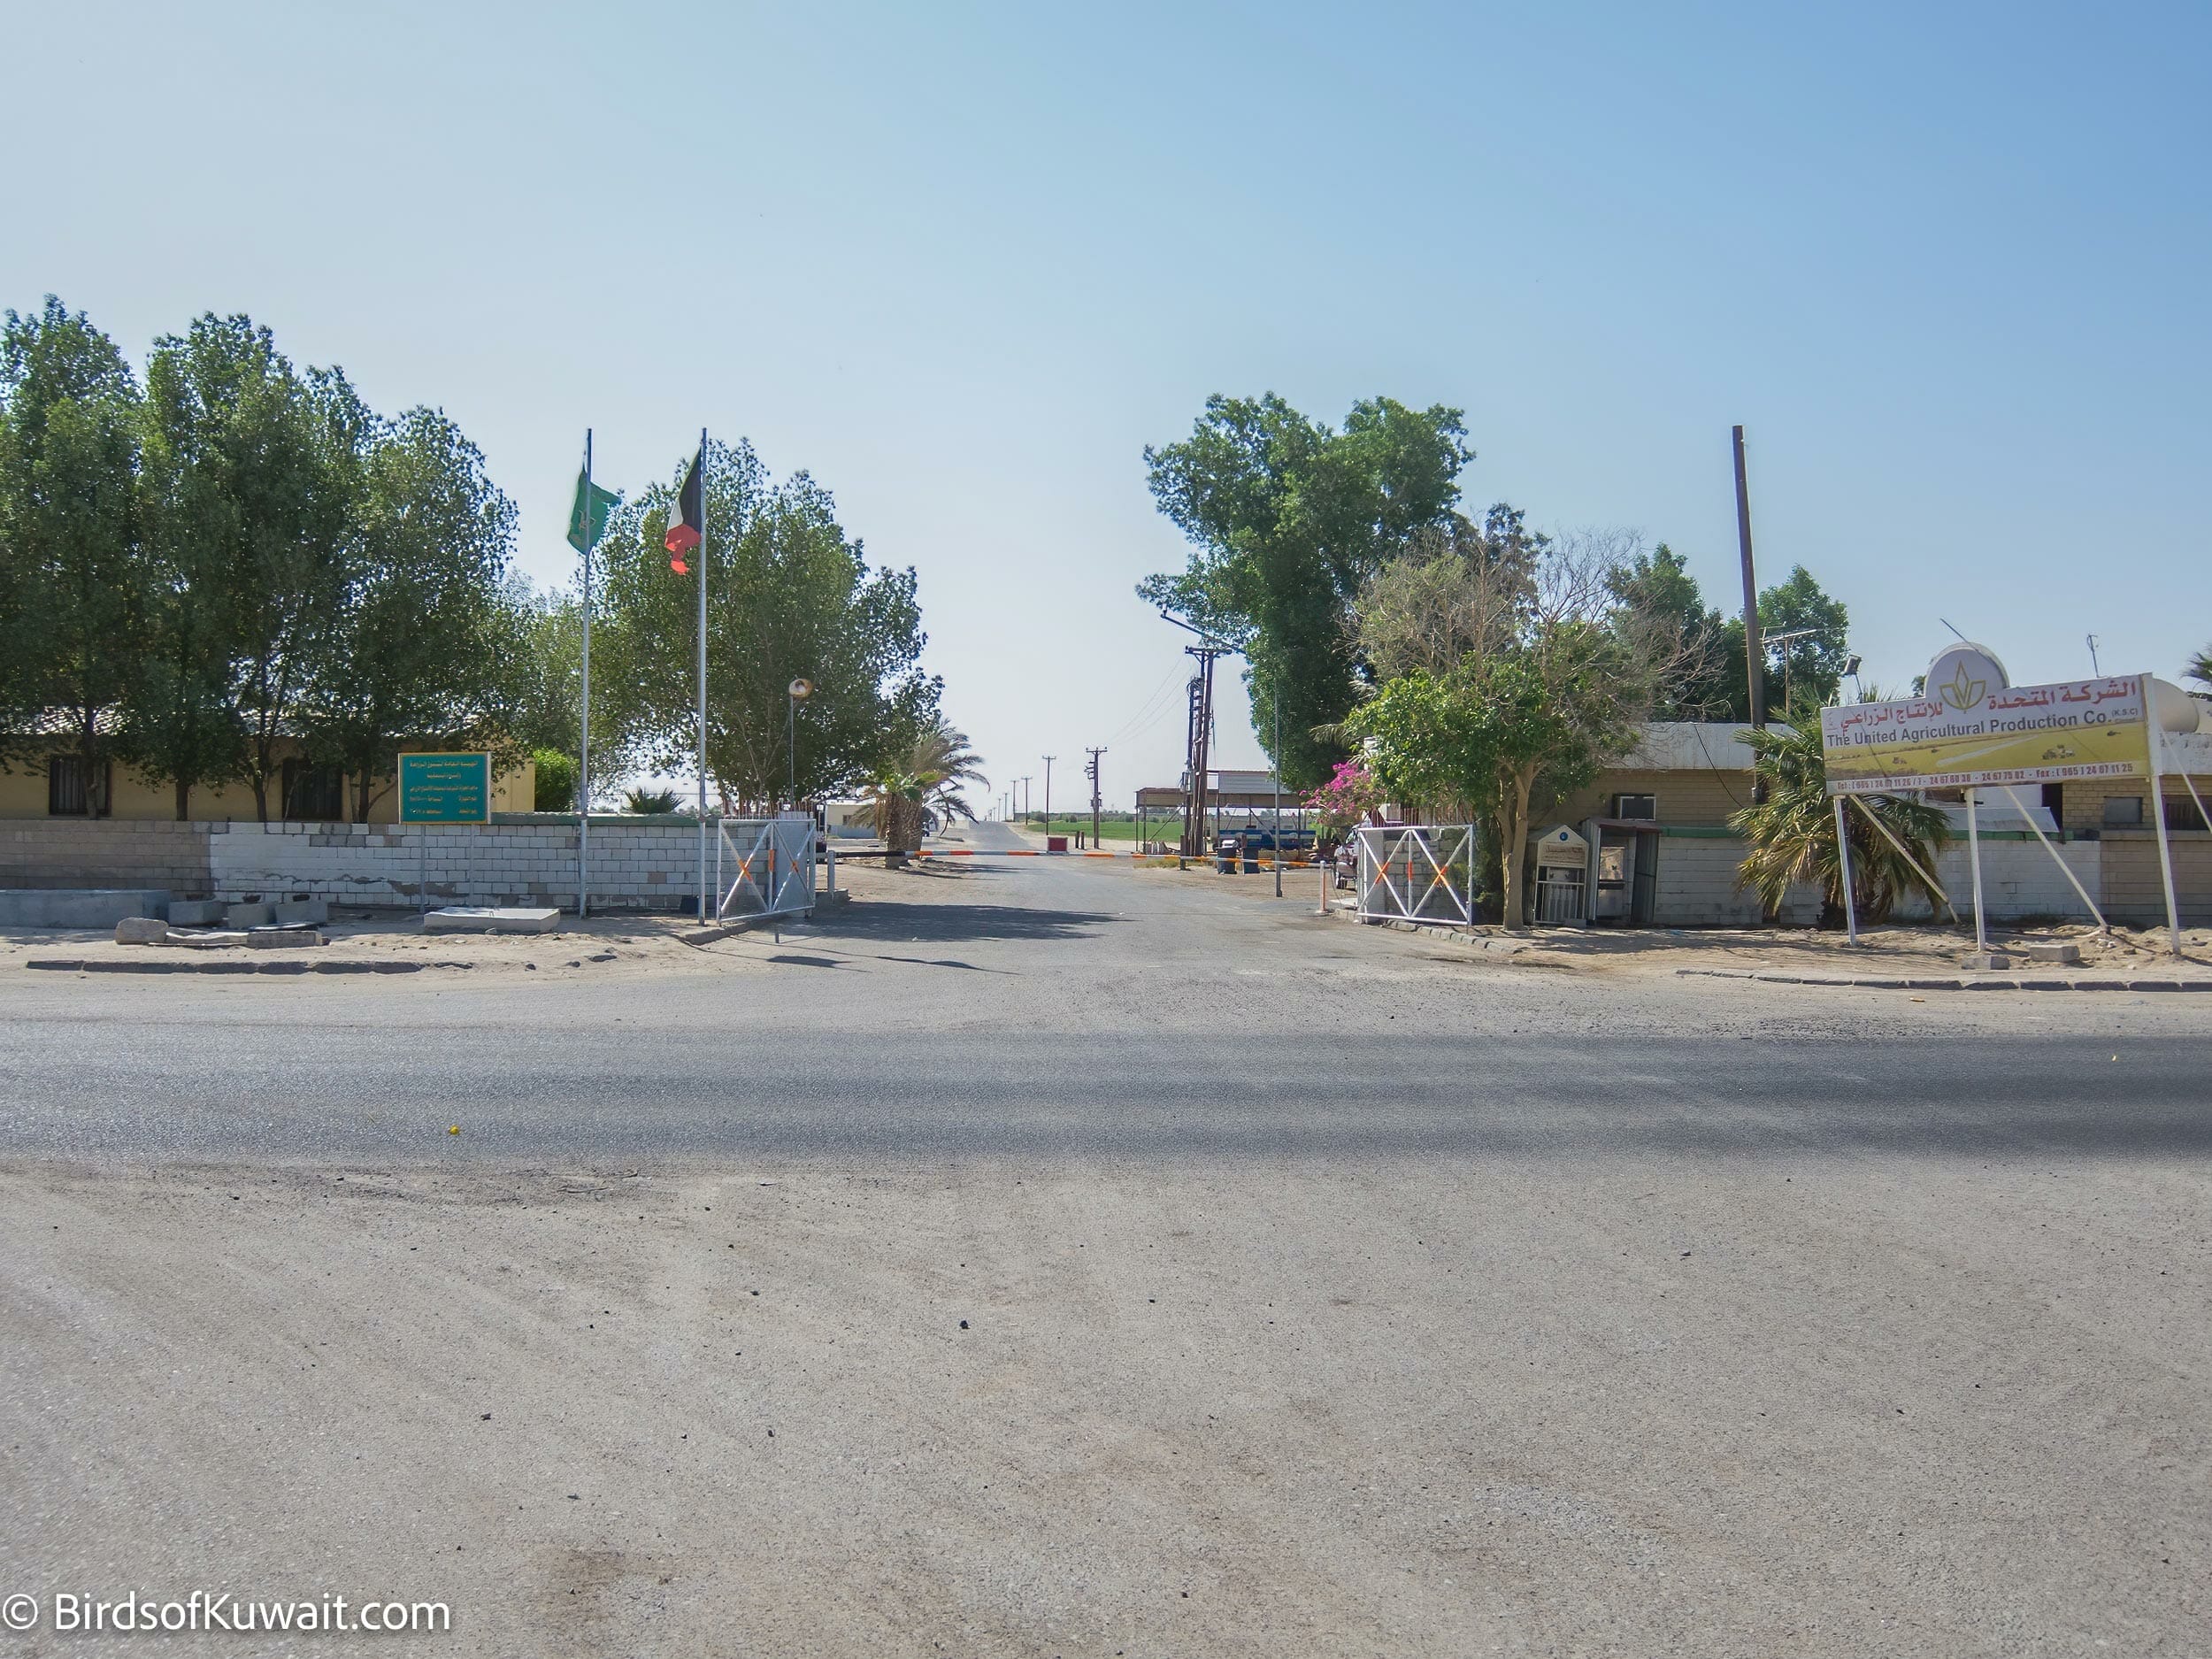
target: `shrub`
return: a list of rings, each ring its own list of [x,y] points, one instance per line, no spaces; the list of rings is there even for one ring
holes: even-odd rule
[[[555,749],[539,749],[533,752],[535,772],[534,806],[537,811],[565,812],[575,810],[579,768],[575,758]]]

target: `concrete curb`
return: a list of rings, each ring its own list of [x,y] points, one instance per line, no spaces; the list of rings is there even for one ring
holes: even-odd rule
[[[811,920],[812,907],[800,912],[780,912],[766,916],[746,918],[731,922],[672,935],[680,942],[695,947],[766,926]]]
[[[1392,918],[1362,918],[1352,912],[1352,919],[1363,926],[1384,927],[1453,941],[1471,950],[1482,950],[1509,956],[1540,946],[1542,941],[1526,936],[1472,935],[1463,928],[1448,925],[1423,923]]]
[[[413,962],[328,961],[311,963],[295,961],[143,961],[95,959],[29,959],[24,964],[27,969],[59,972],[139,974],[287,974],[413,973],[430,964]]]
[[[2075,979],[1976,976],[1969,979],[1929,979],[1893,977],[1793,974],[1747,970],[1679,967],[1673,971],[1678,977],[1709,977],[1752,980],[1756,982],[1839,987],[1955,991],[2016,990],[2046,992],[2049,991],[2199,992],[2212,993],[2212,979],[2178,979],[2100,978]]]

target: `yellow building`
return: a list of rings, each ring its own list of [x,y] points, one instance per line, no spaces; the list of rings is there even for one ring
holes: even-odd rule
[[[96,776],[80,756],[56,749],[41,759],[18,760],[0,774],[0,819],[111,818],[121,820],[174,820],[179,817],[173,787],[147,779],[119,761],[108,763]],[[332,767],[314,766],[298,754],[296,742],[283,739],[277,776],[271,783],[269,806],[271,821],[353,822],[355,785]],[[241,781],[193,790],[185,817],[191,821],[256,820],[259,817],[251,788]],[[526,757],[519,765],[495,775],[491,809],[495,812],[526,812],[534,810],[535,764]],[[363,822],[381,825],[397,820],[397,792],[391,776],[380,779]]]

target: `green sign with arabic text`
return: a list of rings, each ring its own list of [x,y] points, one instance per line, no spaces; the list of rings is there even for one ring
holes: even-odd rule
[[[416,752],[399,755],[399,821],[404,824],[488,824],[491,815],[491,757],[485,752]]]

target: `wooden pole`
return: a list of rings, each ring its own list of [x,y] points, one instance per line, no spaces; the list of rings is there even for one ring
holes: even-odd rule
[[[1763,655],[1757,608],[1757,594],[1750,518],[1743,426],[1732,427],[1733,462],[1746,642],[1749,722],[1756,729],[1767,724],[1763,682]]]

